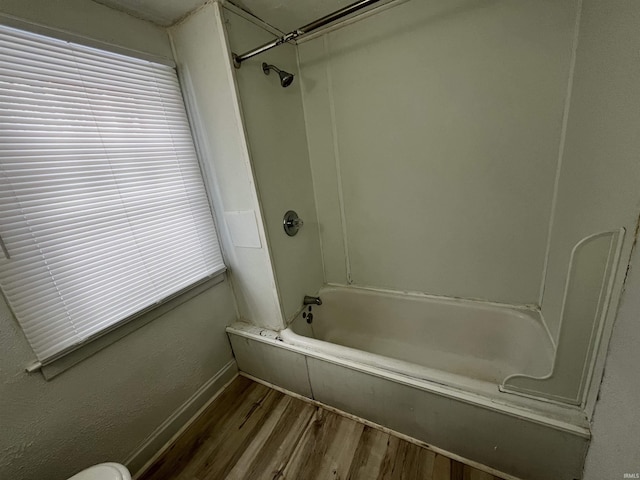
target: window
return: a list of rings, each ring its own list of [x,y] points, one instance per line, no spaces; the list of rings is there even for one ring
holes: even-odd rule
[[[42,363],[55,358],[191,286],[225,270],[175,70],[170,67],[0,25],[0,286],[37,357]]]

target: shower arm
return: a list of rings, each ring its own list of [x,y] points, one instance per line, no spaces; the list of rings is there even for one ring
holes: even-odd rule
[[[268,70],[274,70],[278,73],[280,73],[282,70],[275,66],[275,65],[263,63],[263,64],[262,68],[265,73],[268,74]]]
[[[234,65],[236,68],[240,68],[242,62],[252,57],[276,47],[282,44],[296,39],[300,36],[309,33],[335,21],[376,3],[381,0],[361,0],[356,2],[325,16],[297,29],[260,46],[246,52],[240,55],[232,54]]]

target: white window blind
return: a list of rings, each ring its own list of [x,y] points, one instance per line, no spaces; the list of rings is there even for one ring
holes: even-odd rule
[[[222,272],[224,266],[176,75],[173,68],[0,25],[0,248],[0,286],[39,360],[45,362],[205,278]]]

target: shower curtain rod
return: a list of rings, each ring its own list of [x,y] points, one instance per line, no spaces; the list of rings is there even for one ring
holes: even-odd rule
[[[335,21],[376,3],[381,0],[360,0],[310,23],[280,37],[272,41],[248,51],[240,55],[232,54],[234,65],[236,68],[240,68],[242,62],[254,56],[269,50],[289,41],[294,40],[300,36],[309,33]]]

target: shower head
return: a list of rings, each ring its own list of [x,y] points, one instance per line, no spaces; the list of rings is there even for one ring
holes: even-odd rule
[[[275,66],[262,62],[262,68],[263,72],[267,75],[269,74],[271,69],[275,70],[278,74],[280,78],[281,87],[285,88],[292,84],[294,78],[294,74],[281,70]]]

